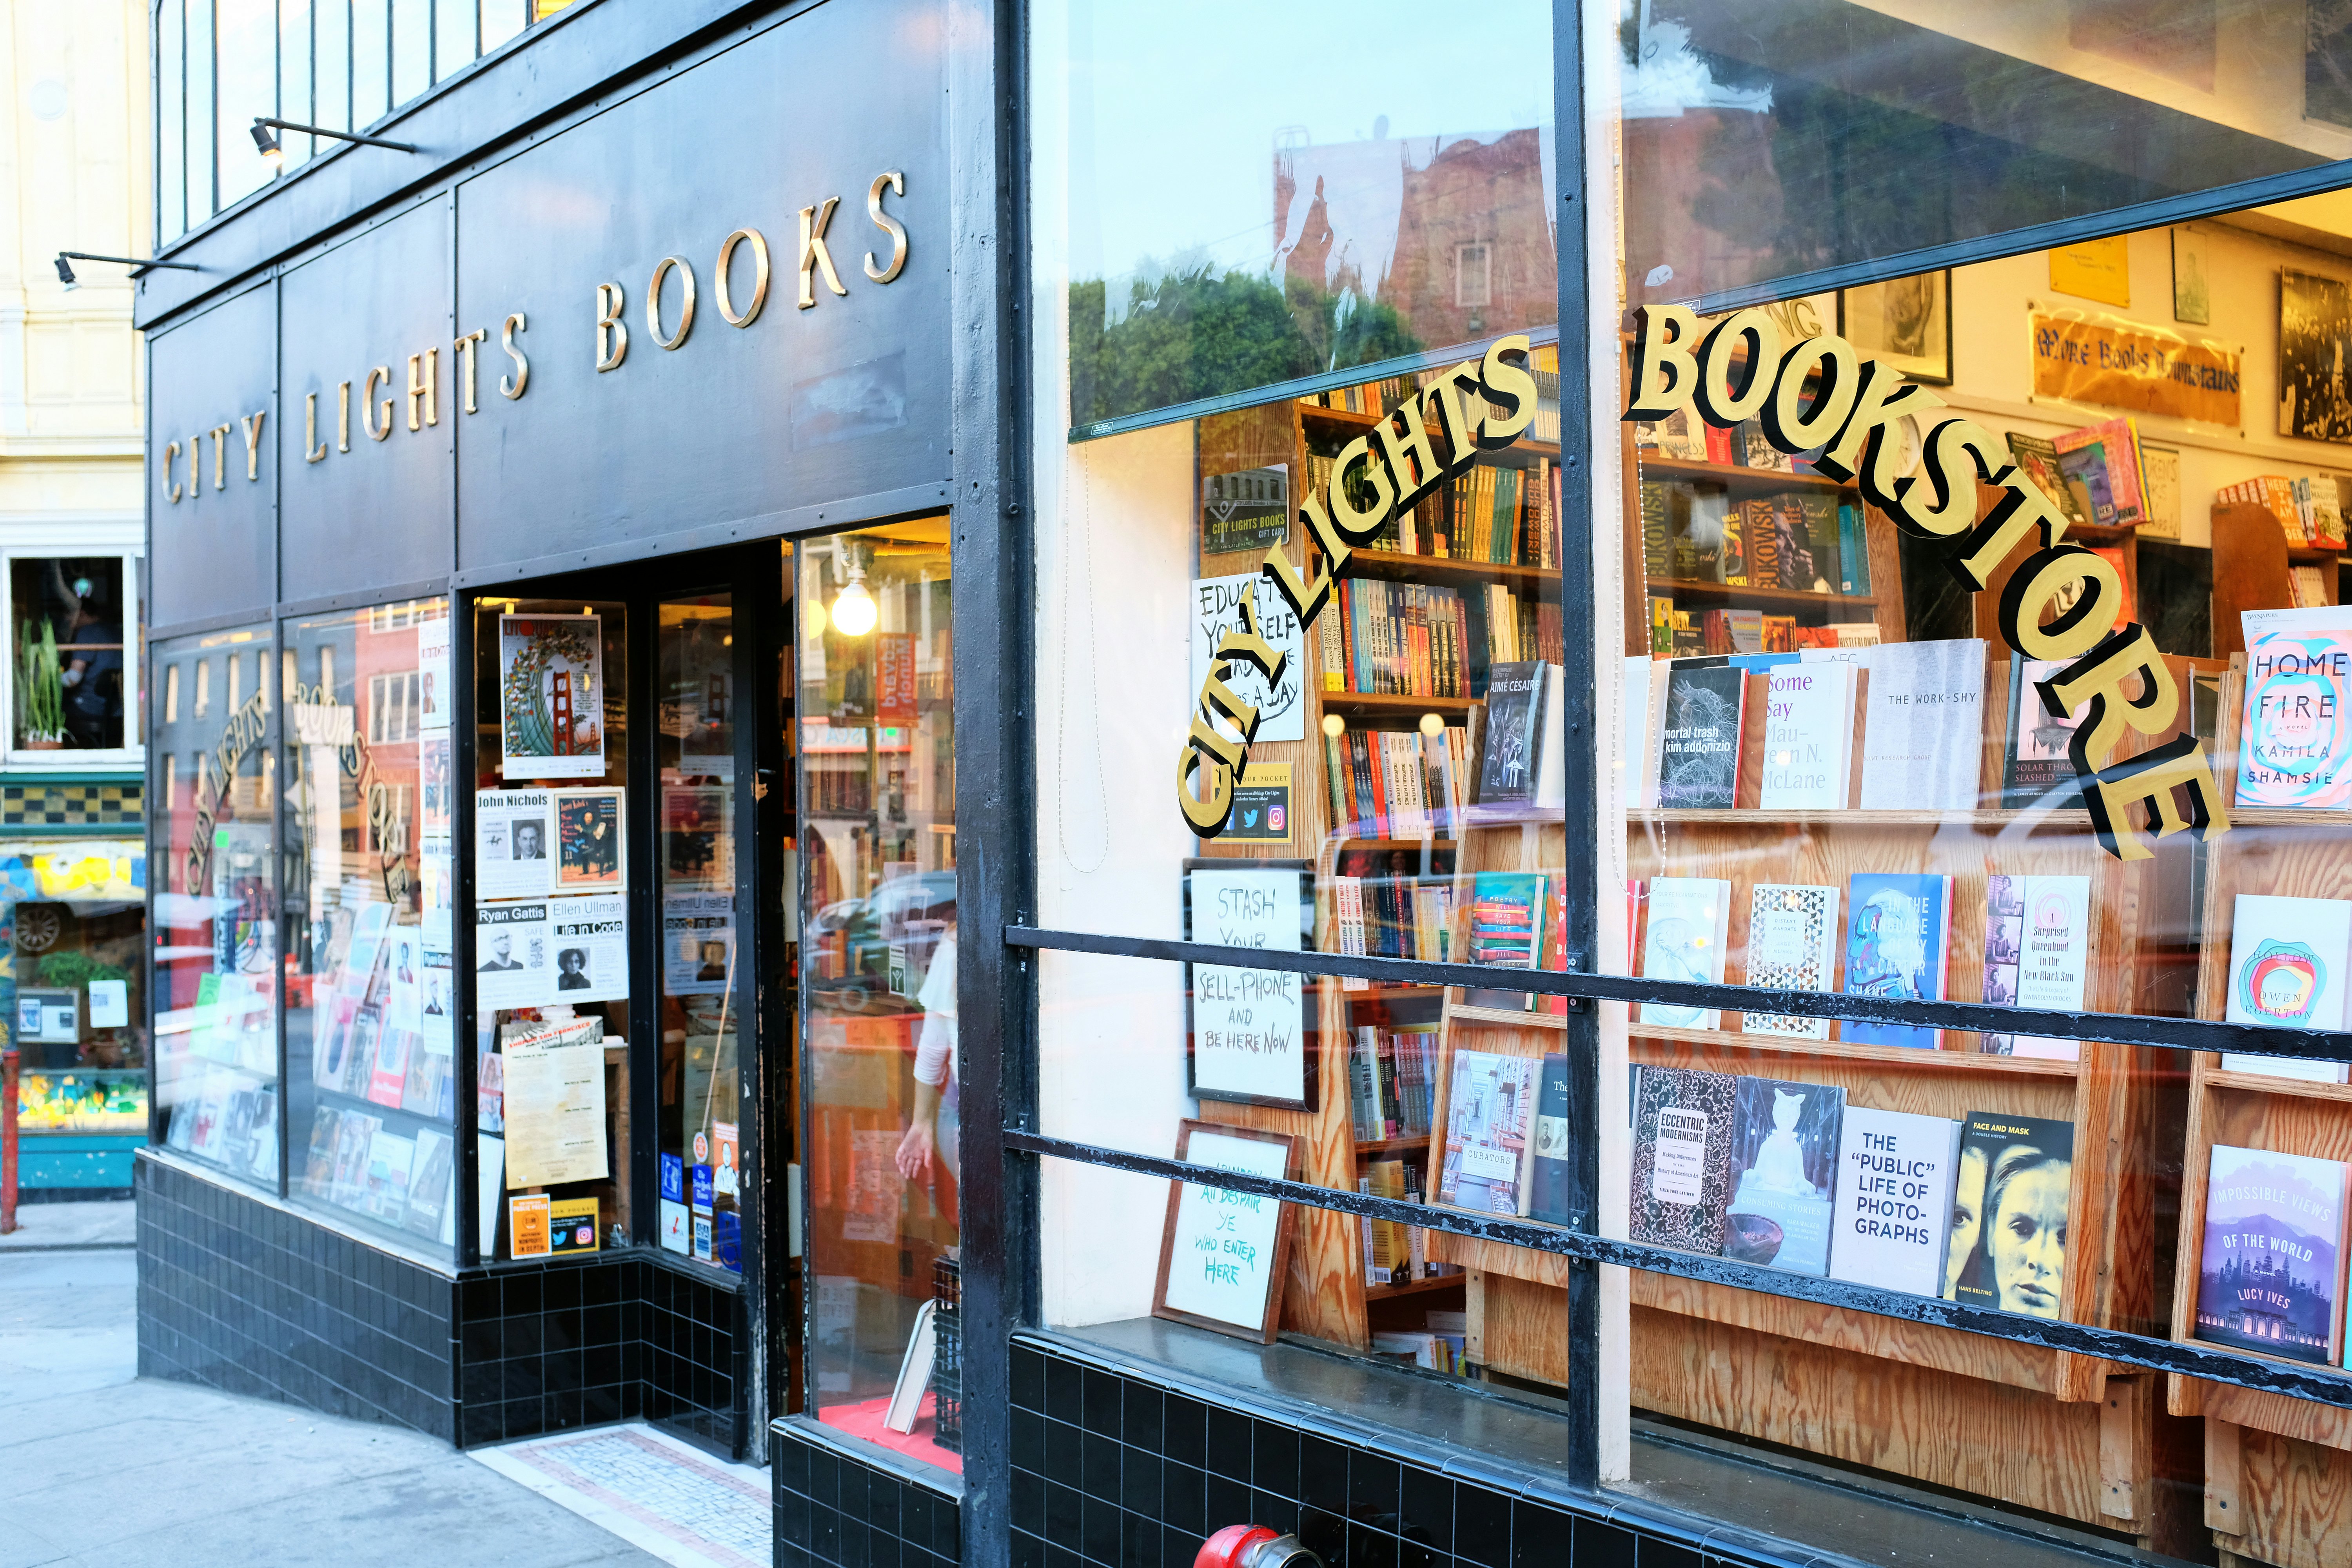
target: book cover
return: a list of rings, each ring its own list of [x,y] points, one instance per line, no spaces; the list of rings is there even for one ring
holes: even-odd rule
[[[1982,999],[1985,1003],[2078,1012],[2084,1008],[2087,984],[2090,880],[2083,876],[2022,878],[1994,874],[1988,878]],[[1990,1034],[1980,1037],[1984,1053],[2067,1060],[2080,1059],[2076,1042],[2033,1037]]]
[[[1854,694],[1853,668],[1850,663],[1827,661],[1780,666],[1768,672],[1759,805],[1764,810],[1818,810],[1843,808],[1848,803]]]
[[[2345,968],[2352,952],[2352,902],[2240,893],[2234,902],[2225,1017],[2229,1022],[2272,1025],[2302,1029],[2342,1030],[2346,1021]],[[2300,1064],[2278,1061],[2253,1069],[2300,1077]],[[2327,1064],[2332,1079],[2338,1065]]]
[[[1843,565],[1842,559],[1843,542],[1835,499],[1828,495],[1810,494],[1800,498],[1807,544],[1812,559],[1812,577],[1804,586],[1815,592],[1842,592]]]
[[[1752,986],[1827,993],[1835,988],[1840,891],[1832,886],[1758,883],[1752,887],[1745,983]],[[1743,1015],[1743,1032],[1821,1040],[1829,1038],[1831,1019],[1750,1013]]]
[[[2010,660],[2010,689],[2000,805],[2005,809],[2083,809],[2084,801],[2068,748],[2090,708],[2087,700],[2064,719],[2051,716],[2035,683],[2053,679],[2066,668],[2065,662],[2020,658]]]
[[[2057,436],[2052,443],[2059,455],[2060,474],[2070,489],[2080,483],[2084,488],[2084,510],[2094,523],[2137,526],[2146,515],[2137,423],[2126,416],[2118,416]]]
[[[1668,672],[1660,731],[1658,804],[1666,808],[1729,808],[1735,805],[1745,698],[1745,672],[1729,667],[1685,667],[1678,664]]]
[[[1524,1211],[1526,1162],[1534,1106],[1538,1062],[1526,1058],[1467,1049],[1454,1051],[1453,1078],[1448,1089],[1444,1151],[1437,1200],[1442,1205],[1496,1214],[1517,1215]]]
[[[2006,436],[2007,445],[2020,469],[2066,518],[2070,526],[2091,521],[2073,489],[2060,474],[2058,451],[2054,444],[2046,438],[2010,431]]]
[[[1840,1124],[1846,1097],[1843,1087],[1739,1078],[1729,1159],[1731,1177],[1722,1249],[1724,1257],[1816,1276],[1826,1274],[1829,1259]]]
[[[2074,1130],[2072,1122],[1973,1110],[1964,1118],[1947,1261],[1945,1298],[2054,1320],[2061,1312],[2068,1227]]]
[[[1717,1255],[1723,1250],[1726,1212],[1730,1197],[1730,1148],[1737,1119],[1738,1079],[1700,1069],[1647,1067],[1640,1069],[1635,1101],[1630,1193],[1630,1240]]]
[[[1944,1000],[1952,879],[1930,874],[1856,873],[1851,882],[1852,914],[1847,934],[1843,991],[1849,994],[1927,1000]],[[1841,1037],[1847,1042],[1934,1049],[1937,1041],[1935,1028],[1843,1021]]]
[[[2193,1338],[2318,1364],[2333,1364],[2340,1357],[2340,1262],[2345,1235],[2346,1165],[2340,1162],[2218,1144],[2212,1146]]]
[[[1842,1119],[1829,1274],[1834,1279],[1928,1296],[1945,1294],[1947,1238],[1953,1219],[1961,1123],[1949,1119],[1848,1105]]]
[[[1871,650],[1863,774],[1858,805],[1863,809],[1972,810],[1978,807],[1986,645],[1980,638],[1880,644]]]
[[[415,1139],[402,1137],[379,1126],[372,1135],[366,1165],[365,1194],[361,1208],[389,1225],[400,1226],[405,1218],[408,1189],[414,1163]]]
[[[425,1128],[416,1134],[404,1225],[409,1230],[430,1237],[440,1233],[454,1172],[454,1142],[449,1133]]]
[[[2337,811],[2352,805],[2352,724],[2347,724],[2347,698],[2352,698],[2352,610],[2332,608],[2296,616],[2301,625],[2245,616],[2246,664],[2235,805]],[[2336,626],[2306,624],[2333,620]]]
[[[1543,664],[1528,661],[1496,665],[1491,671],[1486,696],[1486,737],[1480,767],[1478,802],[1483,805],[1532,805],[1536,802],[1544,701],[1548,689]]]
[[[1728,879],[1694,878],[1655,878],[1649,882],[1649,909],[1643,950],[1643,977],[1696,984],[1721,983],[1724,979],[1731,889]],[[1719,1026],[1718,1010],[1641,1003],[1640,1022],[1645,1025],[1712,1029]]]
[[[1467,963],[1516,969],[1538,969],[1545,941],[1546,877],[1545,873],[1483,872],[1475,876],[1466,933],[1469,948]],[[1467,1005],[1525,1010],[1531,993],[1472,988],[1465,996]]]
[[[1570,1112],[1567,1058],[1564,1053],[1548,1053],[1542,1059],[1535,1109],[1528,1217],[1551,1224],[1567,1224],[1570,1222],[1569,1149]]]

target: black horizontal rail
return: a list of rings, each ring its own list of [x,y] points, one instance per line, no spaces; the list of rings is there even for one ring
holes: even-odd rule
[[[2352,1061],[2352,1032],[2312,1030],[2163,1016],[2056,1011],[1981,1004],[1925,1001],[1597,974],[1573,969],[1532,971],[1307,952],[1234,948],[1212,943],[1068,931],[1014,925],[1004,928],[1004,941],[1013,947],[1370,979],[1385,983],[1464,986],[1600,1001],[1641,1003],[2165,1047],[2263,1055],[2294,1060]],[[1775,1045],[1782,1037],[1764,1037],[1758,1043]]]
[[[2151,1371],[2179,1373],[2336,1407],[2352,1408],[2352,1376],[2231,1352],[2223,1349],[2021,1314],[1624,1241],[1525,1220],[1426,1205],[1054,1138],[1007,1128],[1006,1146],[1040,1156],[1256,1195],[1574,1258],[1719,1285],[2094,1357]]]

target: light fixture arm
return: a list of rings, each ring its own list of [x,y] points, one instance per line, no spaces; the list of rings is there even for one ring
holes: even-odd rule
[[[72,259],[117,263],[134,268],[133,278],[151,268],[166,268],[199,271],[200,268],[194,264],[174,262],[152,258],[143,258],[68,251],[59,251],[58,255],[60,277],[70,283],[70,268],[64,264]]]
[[[266,153],[276,143],[275,136],[266,134],[268,131],[283,130],[414,153],[420,150],[416,145],[387,139],[286,121],[269,117],[254,117],[255,139]]]

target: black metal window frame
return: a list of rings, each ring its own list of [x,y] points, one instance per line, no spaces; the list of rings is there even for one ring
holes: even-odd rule
[[[987,1026],[963,1033],[975,1183],[967,1208],[969,1257],[997,1259],[997,1269],[968,1269],[966,1289],[987,1298],[967,1319],[977,1353],[970,1393],[987,1408],[1004,1391],[1000,1330],[1042,1326],[1037,1201],[1041,1163],[1048,1159],[1211,1186],[1550,1253],[1568,1260],[1569,1364],[1598,1365],[1604,1265],[1710,1282],[2352,1408],[2352,1379],[2210,1346],[2008,1312],[1609,1238],[1600,1235],[1599,1004],[1647,1002],[2323,1061],[2352,1061],[2352,1032],[2292,1030],[2174,1017],[2083,1013],[1662,981],[1593,973],[1601,915],[1596,875],[1567,878],[1568,969],[1512,974],[1511,988],[1569,998],[1563,1039],[1570,1068],[1569,1226],[1557,1227],[1236,1173],[1043,1134],[1038,1129],[1037,952],[1055,952],[1192,963],[1232,962],[1243,949],[1045,929],[1032,922],[1035,859],[1029,810],[1034,748],[1018,693],[1034,676],[1034,632],[1026,615],[1034,547],[1021,503],[1034,481],[1024,458],[1036,410],[1025,386],[1029,337],[1019,302],[1029,298],[1026,100],[1010,94],[992,143],[999,163],[998,389],[1006,400],[986,483],[970,486],[1003,545],[988,603],[1003,617],[970,652],[1017,684],[990,694],[962,762],[1013,795],[989,801],[1010,876],[971,900],[974,927],[999,929],[1003,943],[965,976],[966,998],[985,983]],[[1584,587],[1563,648],[1568,801],[1599,798],[1594,605],[1593,386],[1580,370],[1591,363],[1591,255],[1582,179],[1588,158],[1583,21],[1573,0],[1553,0],[1561,395],[1561,582]],[[1822,270],[1696,300],[1708,313],[1938,268],[1966,265],[2352,185],[2352,161]],[[1495,972],[1469,965],[1246,950],[1249,966],[1400,984],[1492,986]],[[1576,1377],[1567,1391],[1563,1458],[1572,1485],[1598,1490],[1603,1420],[1596,1378]],[[1027,80],[1028,16],[1017,0],[998,10],[993,68],[1009,82]],[[967,1459],[967,1500],[987,1500],[1011,1477],[992,1424],[973,1424],[982,1434]],[[1011,1560],[1003,1507],[982,1505],[966,1525],[973,1562],[995,1568]],[[1591,871],[1601,865],[1598,810],[1565,811],[1565,867]]]

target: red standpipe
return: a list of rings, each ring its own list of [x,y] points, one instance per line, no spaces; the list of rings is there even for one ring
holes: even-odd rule
[[[1246,1524],[1228,1525],[1209,1537],[1196,1555],[1194,1568],[1324,1568],[1318,1557],[1301,1544],[1295,1536],[1285,1535],[1266,1527]]]
[[[18,1096],[20,1051],[12,1046],[0,1053],[0,1236],[17,1230],[16,1215],[18,1189],[19,1117]]]

